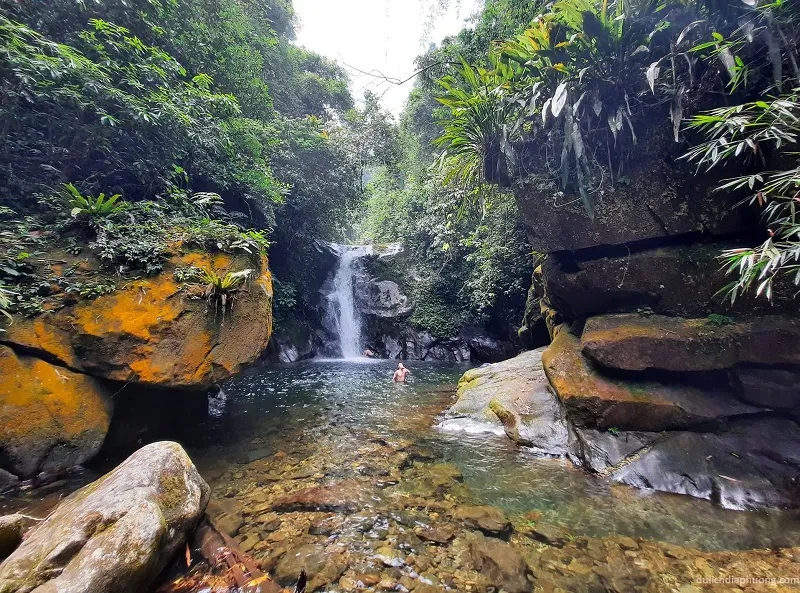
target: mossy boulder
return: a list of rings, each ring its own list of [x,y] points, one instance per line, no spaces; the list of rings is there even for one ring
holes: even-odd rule
[[[10,348],[0,345],[0,459],[4,468],[21,478],[30,478],[41,472],[58,473],[86,461],[95,455],[102,445],[110,424],[112,412],[112,400],[106,388],[94,378],[48,363],[43,360],[19,354]]]
[[[233,375],[246,365],[255,361],[266,348],[272,329],[272,284],[266,256],[236,255],[177,249],[163,272],[153,277],[133,281],[109,294],[86,300],[34,320],[18,319],[0,338],[3,342],[74,370],[102,378],[156,387],[202,389]],[[186,290],[175,277],[174,271],[194,267],[213,271],[221,277],[230,272],[253,269],[254,275],[238,292],[232,306],[223,311],[216,303],[209,303],[202,294],[202,287]]]
[[[650,377],[615,377],[604,374],[582,354],[580,339],[563,327],[542,355],[543,366],[550,383],[565,407],[568,419],[578,427],[648,431],[670,430],[702,425],[712,425],[740,415],[756,413],[760,410],[738,401],[729,385],[715,381],[702,385],[676,381],[665,381]]]
[[[779,316],[762,317],[750,320],[714,322],[716,318],[689,319],[654,315],[623,314],[598,316],[588,319],[581,337],[581,349],[583,354],[595,362],[609,368],[631,371],[654,369],[670,371],[710,371],[730,368],[743,363],[771,365],[786,364],[800,364],[800,320]]]
[[[467,418],[493,426],[502,425],[507,436],[519,444],[543,454],[561,456],[566,455],[569,437],[563,406],[551,390],[542,366],[543,347],[519,355],[507,361],[486,365],[467,371],[462,377],[458,386],[458,400],[447,412],[451,428],[457,426],[458,419]]]
[[[174,556],[204,512],[209,499],[209,489],[185,452],[178,443],[160,442],[143,447],[110,473],[66,498],[47,519],[30,530],[24,541],[0,566],[0,593],[13,593],[69,591],[73,593],[136,593],[147,590],[154,579]]]

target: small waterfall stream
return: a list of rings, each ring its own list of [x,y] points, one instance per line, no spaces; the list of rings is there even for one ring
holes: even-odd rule
[[[333,278],[333,292],[328,296],[332,306],[330,310],[338,333],[343,359],[361,358],[363,351],[361,340],[361,320],[355,304],[354,283],[355,276],[358,272],[357,259],[370,253],[370,246],[356,246],[336,245],[339,256],[339,263]]]

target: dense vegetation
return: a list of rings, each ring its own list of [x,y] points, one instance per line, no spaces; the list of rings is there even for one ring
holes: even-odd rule
[[[736,279],[729,288],[733,297],[750,288],[769,298],[774,279],[785,274],[800,284],[800,228],[796,216],[798,173],[791,156],[797,137],[799,11],[786,0],[706,1],[488,0],[470,27],[418,57],[419,76],[398,122],[381,107],[379,98],[369,93],[355,107],[345,73],[335,64],[293,44],[295,19],[290,0],[113,0],[104,3],[57,0],[43,4],[0,0],[0,73],[3,146],[0,159],[0,311],[35,314],[59,304],[53,293],[89,298],[114,289],[119,278],[157,272],[176,243],[255,253],[269,249],[276,276],[278,319],[304,315],[303,300],[314,291],[308,270],[316,266],[314,240],[402,241],[408,250],[407,288],[417,305],[411,324],[436,336],[449,337],[468,326],[479,324],[511,337],[521,322],[535,258],[522,227],[511,188],[521,178],[541,178],[577,195],[592,218],[597,187],[626,183],[626,167],[643,138],[661,126],[688,151],[687,158],[705,170],[745,158],[753,172],[725,184],[765,211],[764,245],[724,254]],[[107,267],[108,276],[84,287],[64,276],[42,276],[41,255],[55,243],[66,253],[89,253]]]
[[[289,2],[181,0],[114,0],[97,4],[61,0],[45,4],[0,2],[0,70],[3,147],[0,162],[0,217],[5,221],[0,236],[0,279],[3,310],[38,313],[55,285],[90,296],[96,292],[73,286],[68,277],[42,277],[35,262],[56,237],[67,240],[63,247],[79,253],[83,247],[107,264],[110,277],[158,272],[174,242],[195,242],[226,250],[262,251],[270,243],[288,259],[291,246],[339,232],[358,196],[355,183],[356,167],[343,147],[330,139],[332,122],[353,107],[345,73],[334,64],[293,44],[294,13]],[[276,268],[293,269],[277,260]]]
[[[797,8],[793,2],[744,0],[688,2],[562,0],[543,4],[532,12],[530,25],[520,34],[492,43],[478,59],[466,52],[458,56],[460,63],[438,81],[442,91],[439,99],[450,111],[444,119],[444,134],[436,141],[443,149],[442,161],[450,176],[469,188],[490,184],[510,185],[520,178],[539,178],[578,194],[589,217],[594,217],[594,194],[602,187],[626,182],[626,165],[636,153],[641,136],[655,143],[662,120],[669,119],[674,140],[690,147],[687,157],[701,165],[700,173],[734,158],[748,159],[756,171],[778,166],[773,173],[755,173],[725,183],[720,190],[752,190],[752,202],[763,208],[768,235],[762,247],[726,252],[730,271],[741,275],[728,289],[732,299],[751,286],[769,298],[774,278],[787,273],[800,285],[798,240],[800,231],[795,213],[797,174],[791,159],[769,154],[777,151],[789,155],[796,141],[796,95],[792,90],[800,84],[796,46],[800,33]],[[695,117],[688,133],[683,129],[686,117]],[[710,140],[705,144],[694,130],[709,134]],[[701,112],[716,107],[709,115]]]

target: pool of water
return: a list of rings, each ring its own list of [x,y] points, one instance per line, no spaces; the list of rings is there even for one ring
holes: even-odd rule
[[[446,431],[437,427],[442,413],[454,400],[457,380],[467,367],[463,365],[419,362],[410,365],[412,372],[408,385],[392,384],[393,363],[382,361],[322,361],[283,366],[259,366],[223,384],[224,397],[211,402],[211,413],[204,426],[197,427],[187,442],[193,457],[210,479],[234,466],[284,451],[303,450],[313,453],[315,442],[325,442],[328,467],[334,466],[368,438],[407,439],[433,449],[441,459],[462,471],[470,502],[497,506],[516,517],[535,511],[545,522],[561,524],[580,535],[601,536],[613,533],[664,541],[709,550],[783,546],[800,544],[800,513],[781,511],[739,512],[720,509],[707,501],[640,490],[614,484],[574,467],[568,460],[535,457],[521,450],[504,436]]]
[[[200,418],[169,418],[170,431],[145,440],[172,438],[182,442],[218,496],[228,488],[239,471],[281,452],[316,468],[328,477],[345,476],[353,470],[359,448],[376,439],[410,441],[433,452],[439,463],[453,464],[464,477],[459,503],[492,505],[503,509],[514,521],[533,516],[546,523],[563,525],[575,534],[596,537],[614,534],[657,540],[704,550],[767,548],[800,544],[800,512],[775,510],[755,512],[727,511],[701,499],[632,489],[584,472],[565,460],[534,457],[503,436],[450,431],[439,428],[442,413],[454,401],[456,384],[466,365],[416,362],[409,364],[412,373],[407,385],[391,383],[394,362],[368,361],[317,361],[286,365],[258,365],[223,384],[221,396],[209,399],[208,414]],[[89,481],[121,460],[110,456],[94,470],[43,490],[29,491],[14,499],[0,500],[0,511],[31,509],[42,514],[65,493]]]

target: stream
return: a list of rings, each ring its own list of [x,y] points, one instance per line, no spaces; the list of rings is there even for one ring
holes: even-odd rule
[[[445,555],[450,548],[431,544],[430,540],[451,538],[426,532],[462,508],[499,507],[515,525],[515,531],[531,521],[567,529],[574,536],[603,537],[617,535],[669,543],[707,551],[800,545],[800,514],[780,511],[729,512],[700,499],[642,491],[609,483],[572,466],[566,460],[537,458],[517,449],[505,436],[444,431],[438,428],[441,413],[453,402],[456,382],[467,366],[441,363],[413,363],[408,385],[392,384],[393,362],[331,360],[285,365],[258,365],[225,383],[220,397],[209,399],[209,414],[200,424],[177,429],[173,437],[183,443],[213,491],[208,514],[248,552],[289,585],[302,567],[321,580],[314,585],[362,583],[411,577],[463,590],[480,577],[448,567],[457,561]],[[0,511],[26,509],[39,512],[82,482],[76,478],[58,489],[34,490],[14,500],[1,502]],[[97,475],[87,471],[83,483]]]

